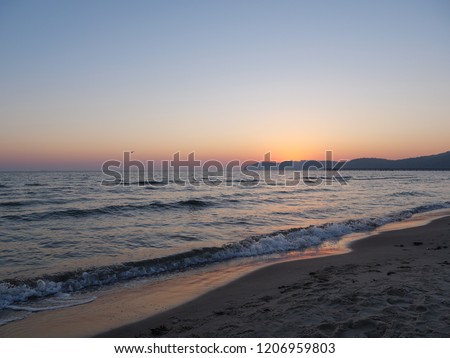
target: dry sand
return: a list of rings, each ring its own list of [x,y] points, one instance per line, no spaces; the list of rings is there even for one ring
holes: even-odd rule
[[[256,271],[183,305],[138,322],[104,333],[102,337],[450,337],[450,217],[445,217],[425,226],[384,233],[352,243],[350,253],[341,255],[276,264]]]

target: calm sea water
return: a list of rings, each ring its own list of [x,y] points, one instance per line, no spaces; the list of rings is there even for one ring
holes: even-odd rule
[[[139,277],[146,277],[239,257],[256,256],[306,248],[319,245],[328,240],[337,240],[347,233],[369,231],[386,223],[405,219],[415,213],[450,207],[450,172],[402,171],[344,171],[347,186],[336,182],[314,186],[302,184],[291,187],[261,183],[256,186],[243,183],[216,186],[204,185],[183,187],[174,183],[164,186],[139,185],[131,180],[130,185],[104,186],[100,184],[104,176],[99,172],[41,172],[0,173],[0,307],[4,310],[19,310],[38,298],[52,298],[59,305],[71,305],[70,300],[74,293]],[[1,323],[16,319],[8,315]]]

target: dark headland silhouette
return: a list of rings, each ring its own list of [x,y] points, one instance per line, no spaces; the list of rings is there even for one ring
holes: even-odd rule
[[[266,169],[275,168],[284,169],[305,170],[311,167],[332,169],[349,170],[450,170],[450,151],[434,155],[424,156],[397,160],[393,160],[378,158],[360,158],[351,160],[346,163],[342,162],[318,161],[284,161],[279,163],[273,162],[261,162],[248,166],[249,169]]]
[[[450,151],[439,154],[419,157],[396,160],[392,160],[376,158],[364,158],[354,159],[345,164],[342,169],[347,170],[450,170]]]

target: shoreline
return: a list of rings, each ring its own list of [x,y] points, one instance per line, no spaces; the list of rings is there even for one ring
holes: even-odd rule
[[[261,268],[186,303],[137,322],[104,332],[96,337],[450,337],[450,259],[450,215],[433,221],[427,225],[378,233],[350,243],[351,251],[345,254],[278,263]]]
[[[87,304],[69,307],[51,311],[35,312],[22,319],[0,326],[0,337],[85,337],[106,336],[111,332],[134,325],[183,306],[227,285],[231,285],[236,281],[262,269],[285,263],[306,261],[342,255],[351,252],[349,245],[360,240],[392,231],[423,226],[433,221],[450,215],[450,209],[441,209],[414,215],[408,219],[384,225],[370,232],[354,233],[346,235],[335,243],[298,252],[291,252],[278,256],[247,258],[228,261],[190,271],[182,272],[172,276],[158,278],[149,282],[133,281],[117,287],[106,288],[95,293],[97,299]],[[141,331],[135,334],[140,335]]]

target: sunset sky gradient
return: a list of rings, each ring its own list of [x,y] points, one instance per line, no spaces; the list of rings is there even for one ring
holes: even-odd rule
[[[135,150],[135,159],[166,159],[179,150],[183,156],[194,150],[200,159],[261,159],[269,150],[276,160],[322,159],[327,148],[333,150],[335,160],[362,157],[400,158],[444,152],[450,149],[450,1],[260,1],[45,1],[0,1],[0,170],[29,169],[100,169],[100,163],[108,159],[121,159],[123,150]]]

